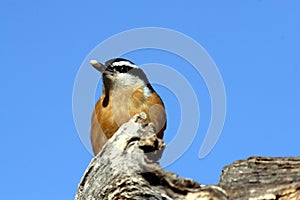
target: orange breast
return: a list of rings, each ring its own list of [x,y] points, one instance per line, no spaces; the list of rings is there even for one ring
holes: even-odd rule
[[[119,93],[115,94],[110,94],[108,103],[104,108],[103,103],[105,96],[103,95],[96,104],[95,109],[93,113],[92,119],[91,136],[91,140],[93,148],[95,155],[100,151],[105,143],[118,129],[121,125],[128,121],[136,114],[143,112],[147,113],[148,122],[153,122],[155,126],[158,137],[162,138],[164,130],[166,127],[166,115],[165,111],[164,106],[160,98],[156,93],[152,93],[149,97],[145,98],[144,96],[143,89],[139,87],[139,89],[132,91],[134,92],[126,91],[122,92],[122,94]]]

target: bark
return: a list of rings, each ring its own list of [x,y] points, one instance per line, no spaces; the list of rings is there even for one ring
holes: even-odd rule
[[[139,114],[123,125],[105,145],[100,153],[94,157],[85,172],[79,184],[75,199],[78,200],[94,200],[107,199],[111,200],[132,199],[188,199],[215,200],[238,199],[273,199],[288,200],[300,199],[300,157],[286,158],[252,157],[246,160],[237,161],[223,169],[219,184],[215,185],[202,185],[190,179],[184,178],[179,178],[176,174],[163,170],[160,166],[158,161],[162,155],[165,145],[163,141],[156,137],[153,124],[144,124],[146,116],[143,114]]]

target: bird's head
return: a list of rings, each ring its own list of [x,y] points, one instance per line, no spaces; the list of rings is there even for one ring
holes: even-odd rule
[[[114,58],[116,59],[111,59],[105,62],[105,64],[101,64],[101,63],[95,60],[91,60],[90,62],[92,66],[96,69],[101,72],[103,79],[103,83],[106,90],[110,90],[112,89],[116,90],[121,89],[125,87],[135,87],[146,86],[151,90],[153,90],[145,74],[142,70],[141,68],[140,68],[132,62],[126,59],[120,58]]]

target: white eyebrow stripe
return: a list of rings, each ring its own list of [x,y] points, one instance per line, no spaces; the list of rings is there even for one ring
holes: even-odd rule
[[[114,62],[113,61],[112,66],[123,66],[123,65],[132,67],[133,68],[139,68],[137,66],[127,61],[120,61],[118,62]]]

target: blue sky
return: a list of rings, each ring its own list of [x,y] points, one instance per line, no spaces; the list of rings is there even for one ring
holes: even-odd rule
[[[296,156],[300,154],[299,138],[300,122],[300,72],[299,49],[300,22],[299,1],[274,2],[266,1],[235,1],[217,2],[191,1],[167,3],[155,0],[150,2],[132,1],[128,2],[110,1],[19,1],[11,0],[0,2],[1,40],[1,71],[0,76],[1,104],[1,164],[0,168],[2,181],[0,189],[3,199],[73,199],[80,179],[84,171],[92,157],[81,142],[74,124],[72,109],[72,94],[77,72],[88,54],[101,42],[113,35],[129,29],[147,27],[161,27],[176,30],[194,39],[207,51],[216,64],[223,79],[227,98],[227,112],[225,124],[221,136],[213,150],[203,159],[199,159],[198,153],[208,126],[211,112],[209,95],[203,79],[194,76],[193,70],[183,70],[181,66],[189,66],[184,60],[165,52],[150,50],[128,53],[125,57],[138,64],[142,64],[154,62],[172,66],[188,79],[193,86],[201,91],[198,95],[201,114],[199,130],[190,148],[176,162],[165,168],[184,177],[190,177],[204,184],[217,182],[223,166],[227,165],[236,160],[256,155],[269,156]],[[171,141],[180,121],[180,103],[172,92],[166,88],[156,85],[156,89],[164,100],[168,113],[168,128],[166,132],[166,142]]]

